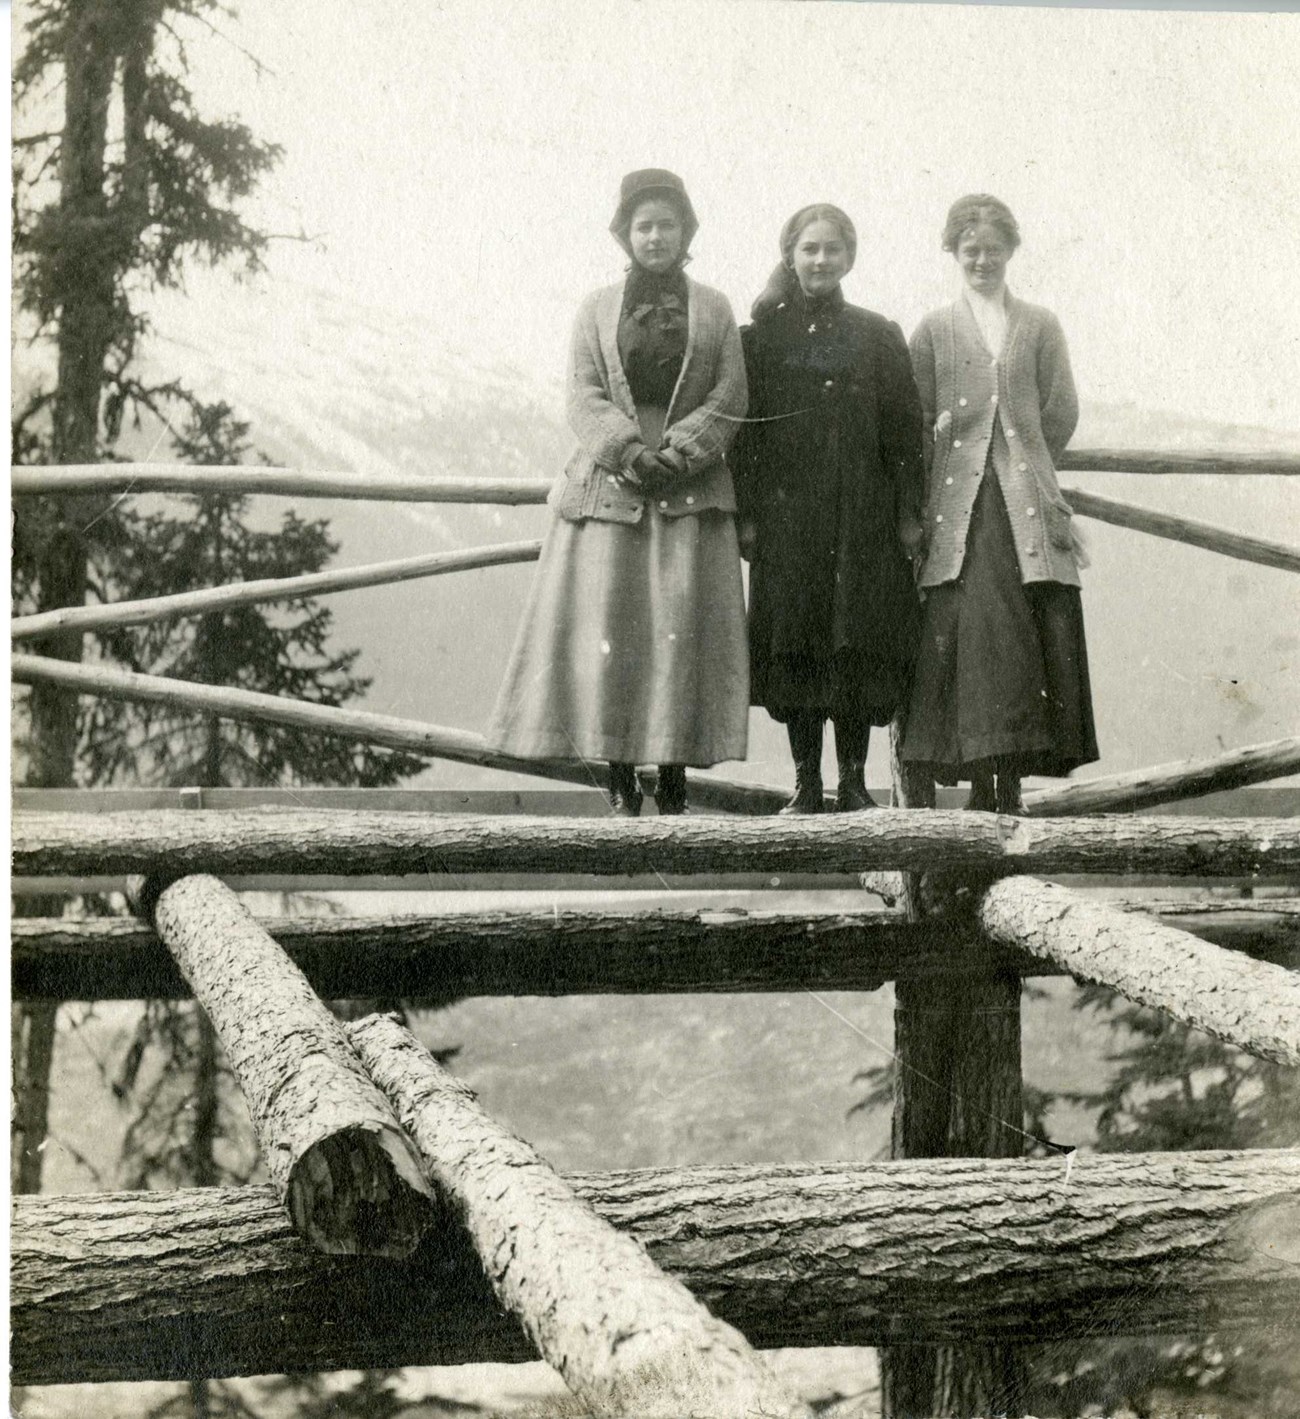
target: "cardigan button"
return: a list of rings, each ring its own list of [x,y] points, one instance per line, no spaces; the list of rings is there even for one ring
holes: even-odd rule
[[[832,389],[834,386],[834,381],[829,379],[825,381],[824,388],[828,389]]]
[[[669,504],[667,500],[660,500],[659,505],[660,510],[665,510],[668,508]]]
[[[685,500],[687,505],[694,505],[695,501],[694,496],[687,496]]]
[[[961,407],[967,407],[968,401],[965,397],[961,397],[958,402]]]
[[[962,441],[956,438],[953,442],[953,448],[960,448],[962,445]]]
[[[1022,462],[1018,464],[1018,471],[1023,472],[1027,471],[1028,467],[1027,463]]]
[[[955,480],[950,476],[945,479],[945,485],[951,486]]]
[[[607,475],[607,482],[611,484],[616,484],[617,480],[616,476],[611,474],[612,475]]]
[[[1026,516],[1032,518],[1036,516],[1036,508],[1031,507],[1027,509]]]
[[[1007,429],[1006,431],[1008,438],[1014,438],[1016,434],[1014,429]]]
[[[942,514],[937,514],[935,519],[936,523],[941,523],[945,520]]]

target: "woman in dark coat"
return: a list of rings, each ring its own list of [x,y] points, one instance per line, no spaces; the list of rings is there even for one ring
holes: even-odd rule
[[[949,212],[942,241],[963,274],[963,293],[954,303],[926,316],[912,339],[912,355],[932,444],[925,511],[927,554],[919,581],[926,598],[923,634],[901,757],[943,783],[972,782],[970,808],[1020,812],[1022,774],[1063,775],[1097,757],[1080,589],[1078,541],[1054,466],[1076,428],[1078,405],[1065,338],[1055,314],[1010,295],[1005,270],[1021,238],[1007,205],[984,193],[961,198]]]
[[[753,308],[753,323],[742,332],[750,397],[749,415],[733,456],[743,548],[751,559],[749,625],[751,700],[787,726],[796,772],[796,792],[782,813],[814,813],[823,810],[821,759],[824,722],[833,720],[838,764],[837,811],[873,808],[863,777],[871,726],[888,724],[907,691],[920,618],[909,553],[919,545],[922,486],[922,413],[905,342],[897,324],[845,301],[839,284],[856,257],[856,234],[851,220],[838,208],[821,203],[796,212],[781,233],[782,262]]]

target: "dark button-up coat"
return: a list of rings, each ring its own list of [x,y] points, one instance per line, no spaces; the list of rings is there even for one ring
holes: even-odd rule
[[[905,341],[897,325],[870,311],[845,303],[838,290],[830,300],[810,305],[799,292],[765,312],[742,332],[750,396],[749,416],[732,456],[740,515],[757,530],[751,566],[751,639],[756,624],[765,628],[767,654],[828,656],[846,650],[895,661],[912,659],[917,621],[917,598],[900,530],[919,529],[923,477],[922,412]]]

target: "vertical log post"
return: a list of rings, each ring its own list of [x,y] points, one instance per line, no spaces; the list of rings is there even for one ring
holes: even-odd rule
[[[284,1199],[295,1229],[320,1251],[336,1254],[405,1257],[414,1249],[433,1216],[431,1192],[414,1149],[382,1094],[364,1071],[337,1020],[315,994],[307,980],[225,884],[210,876],[145,879],[132,884],[133,906],[167,946],[212,1025],[243,1092],[270,1177]]]
[[[895,1159],[942,1157],[1016,1157],[1024,1151],[1021,1067],[1020,979],[1014,972],[1000,970],[974,977],[898,980],[895,985],[895,1071],[891,1155]],[[964,1419],[968,1416],[1023,1414],[1026,1377],[1023,1358],[1015,1345],[987,1344],[955,1346],[894,1345],[880,1349],[883,1419]],[[954,917],[953,949],[977,930],[970,909],[957,895],[958,882],[952,873],[922,879],[906,873],[901,901],[913,921],[944,915]],[[918,807],[934,805],[934,783],[921,781],[898,760],[901,723],[892,728],[894,793],[897,806]]]

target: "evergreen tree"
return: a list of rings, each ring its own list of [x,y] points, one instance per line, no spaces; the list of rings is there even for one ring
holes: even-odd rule
[[[134,358],[149,329],[142,302],[150,289],[178,286],[190,260],[258,271],[269,237],[241,217],[239,207],[281,156],[278,146],[259,141],[244,124],[203,114],[188,83],[187,44],[231,12],[225,0],[19,0],[14,17],[12,242],[15,309],[30,342],[53,345],[55,378],[35,382],[13,416],[13,460],[74,465],[110,457],[125,416],[147,410],[163,416],[186,393],[175,381],[149,385],[140,379]],[[14,605],[35,612],[84,602],[90,585],[90,569],[130,538],[129,517],[109,500],[83,497],[17,502],[13,530]],[[14,1070],[13,1185],[20,1192],[39,1191],[56,1018],[55,1005],[35,1002],[16,1010],[12,1028]],[[49,686],[34,686],[21,702],[29,718],[22,746],[29,787],[65,787],[73,784],[80,727],[77,695]],[[33,642],[38,654],[74,661],[82,658],[83,635],[63,630]],[[30,898],[15,909],[36,916],[61,911],[59,899]]]

